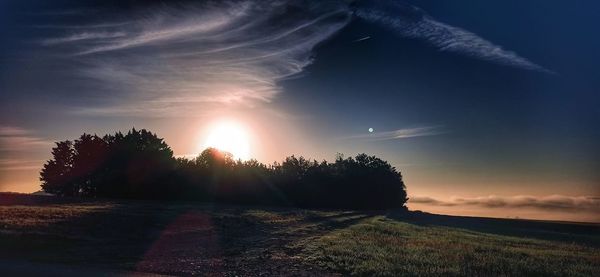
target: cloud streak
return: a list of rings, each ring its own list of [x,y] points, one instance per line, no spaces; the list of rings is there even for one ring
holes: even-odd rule
[[[30,131],[19,127],[9,126],[0,126],[0,151],[5,153],[9,152],[13,152],[29,150],[33,148],[46,147],[50,146],[52,144],[51,142],[36,136]]]
[[[454,197],[448,201],[443,201],[429,197],[419,196],[411,196],[408,202],[418,204],[425,204],[435,206],[444,206],[448,207],[463,206],[469,206],[487,208],[532,208],[544,210],[565,211],[571,212],[578,211],[590,211],[600,213],[600,197],[586,196],[568,196],[560,195],[538,196],[516,195],[518,196],[503,196],[489,195],[491,196],[474,197],[470,198]]]
[[[42,168],[44,161],[42,160],[35,160],[13,159],[0,159],[0,171],[9,171],[32,170],[38,170]]]
[[[379,132],[375,130],[373,133],[359,134],[342,137],[339,139],[348,140],[356,140],[379,141],[392,140],[410,138],[415,137],[432,136],[441,134],[446,133],[440,126],[423,126],[421,127],[407,128],[394,130],[390,131],[385,131]]]
[[[452,52],[499,64],[548,73],[553,73],[553,72],[524,58],[513,52],[506,50],[499,46],[469,31],[440,22],[427,14],[419,8],[406,3],[395,1],[372,1],[363,3],[368,3],[360,6],[356,9],[355,15],[360,18],[383,26],[392,29],[399,35],[404,37],[423,40],[442,51]]]
[[[6,173],[13,174],[17,171],[28,171],[41,169],[43,162],[43,158],[36,153],[44,149],[49,150],[53,143],[36,135],[33,131],[20,127],[4,125],[0,125],[0,175]]]
[[[123,32],[84,32],[75,34],[65,37],[50,39],[43,40],[42,43],[44,45],[52,45],[64,43],[75,42],[79,41],[90,40],[109,39],[123,37],[127,35]]]
[[[21,136],[26,135],[32,133],[28,130],[23,128],[11,126],[0,126],[0,137],[13,136]]]

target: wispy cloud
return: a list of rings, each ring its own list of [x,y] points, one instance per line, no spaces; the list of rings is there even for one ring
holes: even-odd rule
[[[37,170],[41,169],[44,162],[43,160],[35,160],[13,159],[0,159],[0,171],[7,171],[30,170]]]
[[[347,136],[339,138],[344,140],[351,139],[361,140],[376,141],[391,140],[426,136],[430,136],[439,135],[447,132],[442,127],[438,126],[423,126],[421,127],[407,128],[394,130],[390,131],[380,131],[375,130],[371,133],[359,134]]]
[[[34,25],[34,27],[44,29],[86,29],[91,30],[97,28],[109,29],[114,27],[118,27],[129,24],[127,23],[129,22],[126,21],[122,22],[101,23],[95,24],[79,24],[75,25],[71,24],[48,24]]]
[[[40,156],[38,152],[45,150],[49,151],[52,146],[52,142],[36,135],[34,131],[20,127],[4,125],[0,125],[0,171],[0,175],[9,172],[13,173],[16,171],[39,170],[42,166],[44,162],[43,159],[44,156]]]
[[[448,201],[438,200],[430,197],[416,196],[410,196],[409,203],[426,204],[436,206],[446,206],[450,207],[457,206],[475,206],[489,208],[533,208],[547,210],[578,211],[592,211],[600,213],[600,197],[588,196],[570,196],[560,195],[538,196],[516,195],[518,196],[503,196],[489,195],[491,196],[474,197],[470,198],[454,197]]]
[[[58,38],[46,39],[42,41],[42,44],[47,45],[51,45],[63,43],[74,42],[86,40],[93,40],[106,39],[117,38],[126,36],[125,32],[83,32],[81,33],[77,33],[69,36]]]
[[[526,59],[513,52],[506,50],[499,46],[469,31],[440,22],[427,14],[419,8],[403,2],[389,1],[367,1],[365,5],[361,5],[356,9],[355,15],[365,20],[390,28],[403,37],[419,39],[423,40],[443,51],[453,52],[504,65],[543,72],[550,73],[553,72]]]
[[[146,114],[159,113],[163,116],[170,112],[177,114],[182,109],[197,109],[207,103],[250,106],[270,102],[281,89],[276,82],[300,72],[313,61],[313,48],[346,25],[352,16],[347,5],[336,2],[272,1],[209,1],[202,3],[152,6],[142,8],[125,18],[111,17],[116,22],[89,22],[86,29],[66,30],[62,36],[48,38],[42,42],[51,45],[85,65],[76,71],[85,77],[95,80],[107,90],[120,91],[128,95],[128,99],[121,99],[118,104],[110,103],[105,107],[85,107],[78,109],[77,113],[116,115],[115,111],[130,114],[136,111]],[[127,20],[128,24],[117,24]]]
[[[11,126],[0,126],[0,137],[15,136],[20,136],[27,135],[31,133],[29,130],[23,128]]]
[[[11,126],[0,126],[0,152],[13,152],[27,150],[38,147],[47,147],[53,143],[49,141],[36,136],[29,130],[23,128]]]

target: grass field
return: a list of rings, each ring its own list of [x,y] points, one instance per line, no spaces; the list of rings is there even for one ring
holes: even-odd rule
[[[434,275],[507,276],[600,276],[600,225],[588,224],[457,217],[403,212],[363,212],[220,206],[192,203],[167,203],[136,201],[81,201],[19,195],[0,194],[0,269],[17,271],[24,262],[30,272],[45,272],[47,268],[58,269],[74,267],[98,272],[143,272],[178,275],[266,276],[281,275],[324,275],[429,276]]]

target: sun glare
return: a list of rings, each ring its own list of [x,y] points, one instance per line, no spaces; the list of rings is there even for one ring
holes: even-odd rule
[[[204,144],[204,148],[212,147],[224,151],[231,153],[235,159],[248,160],[250,157],[250,147],[248,134],[242,126],[234,122],[222,122],[217,124],[211,129],[207,138]]]

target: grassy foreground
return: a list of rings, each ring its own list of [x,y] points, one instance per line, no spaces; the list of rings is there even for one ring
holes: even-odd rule
[[[384,217],[376,217],[342,230],[338,230],[324,236],[309,246],[309,259],[319,265],[328,269],[353,275],[406,276],[564,276],[596,276],[600,271],[600,251],[596,248],[583,245],[487,234],[460,229],[444,227],[420,226],[394,220]]]
[[[167,203],[136,201],[87,201],[0,194],[0,269],[6,271],[23,262],[31,263],[26,268],[42,273],[55,265],[66,265],[101,273],[109,273],[115,270],[180,275],[219,275],[223,276],[324,275],[430,276],[434,275],[504,276],[508,275],[545,276],[597,276],[600,271],[600,226],[593,224],[576,224],[442,216],[414,213],[371,213],[348,211],[303,210],[278,208],[254,208],[231,206],[216,206],[193,203]]]

